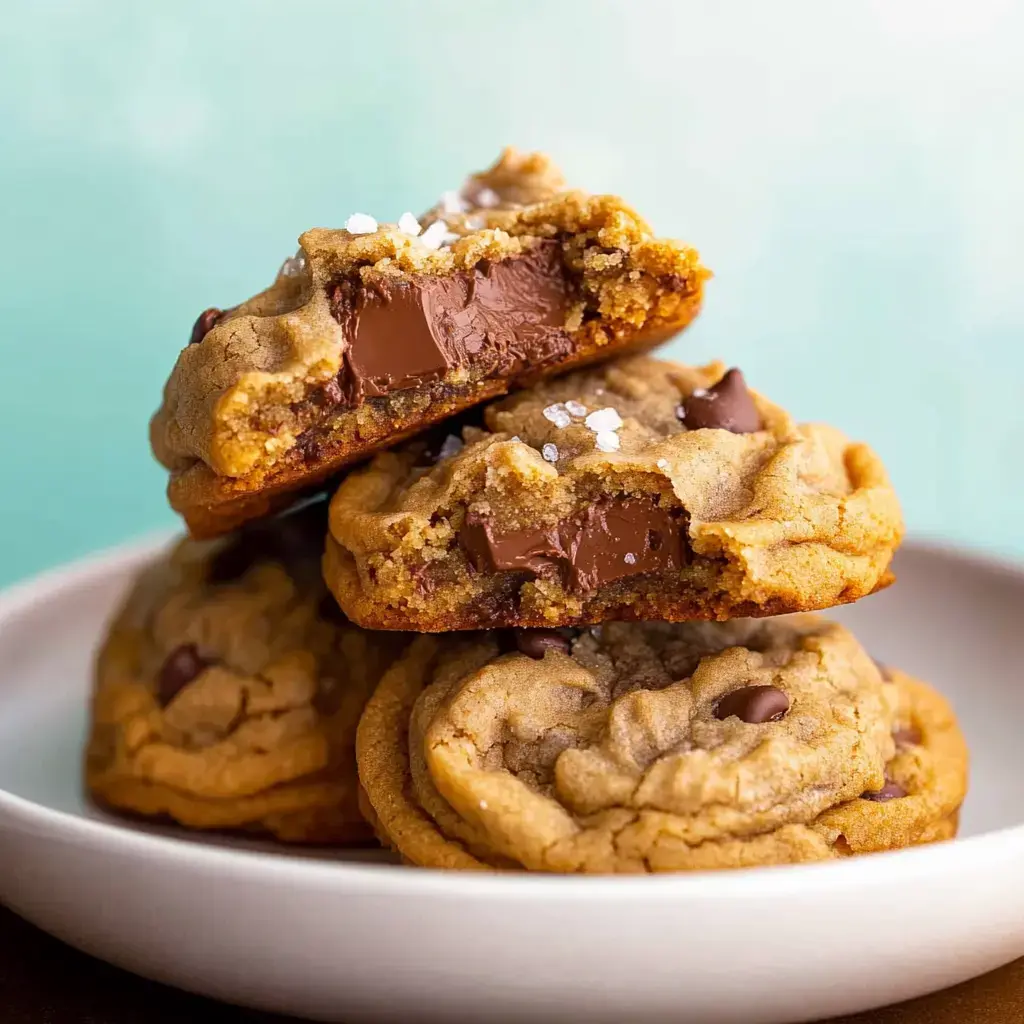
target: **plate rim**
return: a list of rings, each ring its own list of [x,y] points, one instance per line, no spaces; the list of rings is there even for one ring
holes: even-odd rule
[[[89,818],[33,801],[0,787],[0,832],[21,826],[35,832],[106,848],[117,847],[128,856],[192,859],[194,869],[228,873],[267,874],[298,883],[340,890],[371,887],[394,896],[450,896],[453,885],[468,894],[511,899],[548,895],[557,887],[561,899],[633,900],[639,896],[715,900],[749,897],[755,890],[760,897],[784,898],[793,891],[865,885],[881,871],[890,883],[898,878],[948,873],[962,857],[999,859],[1019,855],[1024,845],[1024,822],[946,842],[821,863],[753,867],[735,871],[699,871],[645,875],[568,875],[522,872],[455,872],[438,869],[301,857],[290,853],[222,846],[204,842],[202,834],[166,835],[137,830],[128,823]],[[129,570],[165,547],[179,532],[163,529],[52,568],[0,590],[0,631],[10,617],[30,610],[51,594]],[[1024,562],[927,538],[912,538],[903,546],[926,555],[970,563],[975,568],[1024,582]]]

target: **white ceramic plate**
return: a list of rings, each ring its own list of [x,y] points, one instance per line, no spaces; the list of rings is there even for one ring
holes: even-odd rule
[[[79,759],[92,649],[106,615],[134,569],[154,549],[151,544],[126,549],[48,575],[0,595],[0,899],[46,930],[83,950],[143,975],[224,1000],[327,1020],[585,1020],[589,1022],[691,1021],[760,1024],[806,1020],[879,1006],[956,983],[1024,954],[1024,690],[1018,644],[1024,625],[1024,573],[936,548],[909,545],[898,558],[898,586],[840,613],[876,656],[932,680],[953,699],[973,749],[973,785],[958,841],[937,846],[828,864],[673,877],[583,878],[449,874],[396,866],[373,854],[294,853],[260,845],[125,824],[90,808],[80,793]]]

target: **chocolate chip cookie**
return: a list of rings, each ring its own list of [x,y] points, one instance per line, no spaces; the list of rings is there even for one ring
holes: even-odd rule
[[[935,691],[899,672],[880,669],[846,629],[814,615],[774,620],[738,620],[728,623],[614,623],[588,630],[514,631],[439,638],[420,636],[385,675],[358,724],[358,770],[381,837],[413,864],[440,867],[598,873],[698,870],[823,860],[952,837],[967,783],[967,753],[952,711]]]
[[[286,518],[266,521],[225,542],[202,543],[186,540],[142,574],[110,628],[98,658],[85,772],[88,790],[104,805],[146,816],[167,816],[196,829],[246,829],[297,842],[355,842],[371,837],[357,807],[357,786],[353,750],[356,724],[364,702],[404,639],[391,633],[382,639],[346,623],[320,581],[318,565],[324,529],[323,510],[310,509]]]
[[[819,609],[858,599],[891,582],[888,565],[903,533],[899,504],[881,462],[871,449],[824,425],[797,425],[785,411],[748,389],[741,372],[718,364],[695,368],[635,356],[549,381],[484,407],[478,425],[444,426],[439,435],[380,455],[344,480],[332,501],[325,576],[347,616],[367,628],[441,631],[476,628],[561,626],[617,619],[661,620],[723,619]]]
[[[271,288],[230,309],[209,308],[201,314],[165,388],[163,403],[150,424],[153,451],[171,473],[169,497],[195,536],[212,536],[288,502],[293,492],[314,486],[340,468],[510,388],[623,352],[653,345],[685,327],[699,309],[706,272],[693,248],[654,236],[648,224],[618,197],[569,191],[545,157],[507,152],[496,165],[446,196],[421,222],[408,213],[395,224],[380,224],[367,214],[353,214],[343,230],[314,229],[301,235],[299,254],[286,261]]]

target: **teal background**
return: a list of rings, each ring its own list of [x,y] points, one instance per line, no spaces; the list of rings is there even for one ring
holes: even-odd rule
[[[1024,355],[1024,12],[1013,2],[735,3],[489,2],[24,3],[7,1],[0,24],[0,582],[174,521],[163,499],[164,477],[147,454],[146,421],[195,316],[207,305],[231,305],[267,284],[304,227],[341,224],[356,209],[386,219],[424,208],[508,143],[551,151],[573,181],[594,191],[620,191],[663,232],[691,240],[716,272],[700,323],[667,351],[693,361],[720,355],[742,366],[753,384],[803,418],[824,418],[878,447],[891,469],[913,530],[1012,555],[1024,555],[1022,467]]]

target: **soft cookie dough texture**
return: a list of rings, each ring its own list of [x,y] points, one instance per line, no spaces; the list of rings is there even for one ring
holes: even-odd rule
[[[566,190],[560,174],[543,156],[508,150],[492,169],[470,177],[459,193],[451,193],[419,223],[408,214],[397,226],[354,215],[345,230],[310,229],[269,289],[228,310],[210,309],[201,315],[171,374],[150,430],[154,454],[170,471],[169,498],[195,536],[211,536],[287,503],[289,494],[320,483],[340,468],[512,387],[619,353],[652,346],[682,329],[699,311],[706,274],[693,248],[655,236],[642,218],[618,197]]]
[[[659,620],[724,619],[820,609],[859,599],[892,581],[888,566],[904,530],[898,501],[877,454],[825,424],[796,424],[785,411],[746,387],[741,374],[717,364],[696,368],[635,356],[551,380],[486,406],[477,426],[441,425],[451,436],[410,442],[348,475],[332,499],[325,576],[347,616],[367,628],[437,631],[478,628],[563,626],[614,619]]]
[[[739,620],[726,624],[614,623],[568,635],[522,631],[501,651],[497,634],[419,639],[386,674],[360,722],[356,747],[360,777],[381,837],[413,864],[439,867],[597,873],[682,871],[825,860],[948,838],[954,834],[966,785],[967,755],[950,707],[933,690],[902,673],[880,669],[844,628],[812,615],[773,620]]]
[[[98,658],[85,769],[87,787],[101,804],[140,815],[169,817],[196,829],[244,829],[295,842],[357,842],[371,837],[359,810],[353,747],[356,725],[363,705],[403,638],[390,633],[381,639],[343,622],[318,575],[318,557],[323,535],[323,515],[304,512],[254,527],[227,542],[202,543],[186,540],[142,574],[109,629]]]

